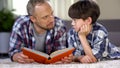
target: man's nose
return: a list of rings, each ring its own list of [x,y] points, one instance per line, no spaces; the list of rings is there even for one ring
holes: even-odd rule
[[[54,21],[54,16],[52,14],[50,17],[51,22],[52,21]]]

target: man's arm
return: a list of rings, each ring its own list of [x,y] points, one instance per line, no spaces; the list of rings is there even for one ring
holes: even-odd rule
[[[26,17],[24,16],[19,17],[16,21],[13,27],[13,29],[10,37],[10,42],[9,42],[10,47],[9,47],[9,54],[12,61],[16,61],[22,63],[22,62],[24,63],[23,61],[25,61],[25,62],[30,62],[31,60],[29,60],[29,58],[24,55],[23,55],[23,53],[21,52],[21,47],[24,47],[25,46],[24,43],[25,42],[24,40],[23,37],[26,39],[28,38],[25,38],[27,36],[25,35],[26,33],[24,32],[25,28],[23,28],[21,25],[22,23],[27,22],[25,21],[26,19],[25,19]],[[27,61],[22,59],[27,59]],[[23,58],[21,59],[21,58]],[[25,20],[24,19],[25,19]],[[26,41],[27,41],[27,40]],[[27,45],[26,45],[27,46]],[[27,58],[28,58],[28,59]]]

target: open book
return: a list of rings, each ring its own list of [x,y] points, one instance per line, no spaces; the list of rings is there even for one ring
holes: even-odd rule
[[[61,60],[63,58],[70,55],[71,53],[72,55],[72,51],[73,52],[75,48],[67,48],[60,50],[58,50],[54,52],[49,55],[45,53],[35,50],[27,48],[23,47],[25,48],[22,48],[23,54],[27,55],[30,59],[34,59],[35,62],[36,60],[36,62],[45,64],[54,63]]]

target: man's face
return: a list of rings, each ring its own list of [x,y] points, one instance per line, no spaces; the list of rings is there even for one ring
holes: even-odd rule
[[[48,30],[54,28],[54,23],[55,25],[54,20],[54,18],[53,11],[51,7],[48,3],[43,3],[45,4],[40,4],[36,5],[34,11],[35,9],[34,13],[34,17],[33,15],[34,19],[35,20],[32,20],[34,25],[37,30],[40,30],[38,29],[43,30]]]

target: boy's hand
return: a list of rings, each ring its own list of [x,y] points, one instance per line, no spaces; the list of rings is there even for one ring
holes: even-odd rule
[[[29,59],[28,56],[24,55],[21,51],[20,53],[15,53],[13,56],[13,61],[21,63],[31,63],[35,61],[33,59]]]
[[[83,36],[81,35],[87,36],[90,32],[92,28],[92,25],[86,24],[84,24],[80,29],[80,31],[78,33],[79,36]]]
[[[79,57],[78,56],[78,60],[82,63],[93,63],[97,62],[97,60],[90,57],[91,56],[86,55],[85,56]]]

